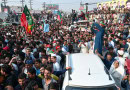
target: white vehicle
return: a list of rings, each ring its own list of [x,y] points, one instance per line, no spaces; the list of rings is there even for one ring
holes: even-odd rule
[[[62,90],[117,90],[116,85],[115,87],[115,82],[111,75],[110,75],[108,71],[101,60],[97,55],[91,54],[78,53],[74,54],[71,54],[66,56],[66,67],[71,66],[72,68],[71,70],[66,72],[65,75],[64,81],[63,83]]]

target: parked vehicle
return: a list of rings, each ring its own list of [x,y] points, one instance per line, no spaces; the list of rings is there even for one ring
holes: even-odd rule
[[[116,85],[115,87],[115,82],[111,75],[109,73],[107,69],[104,65],[101,59],[96,55],[92,54],[77,53],[75,54],[71,54],[66,56],[66,67],[71,66],[72,68],[71,70],[66,72],[65,75],[64,81],[63,84],[62,90],[117,90]]]

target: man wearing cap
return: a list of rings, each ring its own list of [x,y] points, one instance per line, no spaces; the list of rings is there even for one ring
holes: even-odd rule
[[[58,58],[60,62],[61,63],[59,63],[62,69],[64,66],[65,56],[62,51],[60,46],[57,46],[56,49],[56,55],[60,58]]]
[[[98,50],[99,53],[102,54],[102,51],[103,39],[105,27],[105,25],[101,20],[100,25],[97,23],[93,23],[91,28],[92,32],[94,32],[96,35],[94,49],[94,54],[96,49],[97,50]]]
[[[27,76],[27,73],[28,69],[33,67],[33,61],[31,60],[26,60],[25,62],[25,66],[22,70],[22,72],[26,74]]]
[[[115,58],[119,58],[117,59],[119,60],[124,67],[125,64],[125,59],[123,58],[124,52],[123,50],[118,50],[118,56]]]
[[[49,43],[47,46],[46,44],[47,50],[46,49],[47,54],[55,53],[54,52],[54,51],[51,45]]]

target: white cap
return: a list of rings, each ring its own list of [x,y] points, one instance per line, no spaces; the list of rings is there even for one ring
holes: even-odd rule
[[[55,54],[51,54],[52,57],[57,55]]]
[[[122,50],[118,50],[118,54],[120,55],[124,55],[124,51]]]

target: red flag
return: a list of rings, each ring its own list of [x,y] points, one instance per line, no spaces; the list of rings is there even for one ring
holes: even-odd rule
[[[58,15],[57,19],[61,22],[62,25],[63,22],[62,16],[60,12],[60,11],[58,11]]]
[[[28,22],[27,21],[26,16],[23,12],[20,19],[21,21],[21,26],[25,27],[26,31],[28,27]]]

